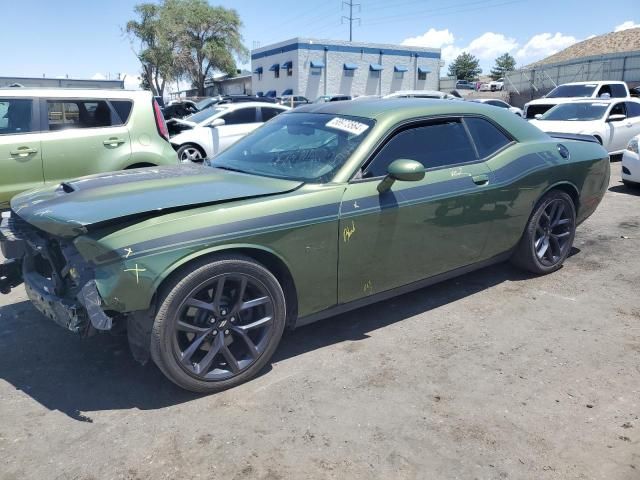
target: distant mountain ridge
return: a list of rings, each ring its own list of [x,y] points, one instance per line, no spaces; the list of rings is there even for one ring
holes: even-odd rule
[[[640,27],[609,33],[584,40],[573,45],[540,61],[528,65],[527,68],[531,68],[543,65],[563,62],[584,57],[594,56],[606,54],[633,51],[640,51]]]

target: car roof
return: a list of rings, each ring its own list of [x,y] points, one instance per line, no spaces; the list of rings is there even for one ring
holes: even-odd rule
[[[148,97],[151,98],[153,94],[149,91],[143,90],[101,89],[86,89],[64,88],[48,88],[16,87],[10,87],[8,88],[0,88],[0,96],[8,96],[16,98],[25,97],[44,97],[67,98],[76,98],[80,97],[93,98],[116,98],[131,99]]]
[[[448,94],[438,91],[432,90],[400,90],[387,95],[387,97],[391,97],[401,95],[433,95],[444,96]]]
[[[289,107],[276,103],[255,101],[257,102],[247,102],[227,103],[212,105],[213,108],[224,108],[232,110],[236,109],[254,107],[273,107],[281,109],[288,109]]]
[[[470,99],[470,101],[481,103],[485,103],[489,101],[499,101],[505,103],[509,103],[504,100],[499,98],[473,98],[475,99]]]
[[[596,84],[594,85],[611,84],[626,84],[626,82],[620,81],[582,81],[578,82],[573,82],[565,83],[557,86],[572,85],[591,85]]]

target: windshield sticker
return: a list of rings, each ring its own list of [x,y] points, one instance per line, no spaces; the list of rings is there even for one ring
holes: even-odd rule
[[[596,84],[586,84],[585,87],[595,87],[598,85]]]
[[[607,106],[610,104],[604,103],[591,103],[591,106]]]
[[[361,134],[367,130],[369,126],[363,123],[357,121],[336,117],[331,120],[324,126],[332,128],[346,132],[357,136]]]

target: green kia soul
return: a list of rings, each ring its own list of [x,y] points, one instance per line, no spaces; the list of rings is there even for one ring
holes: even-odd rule
[[[168,140],[168,132],[161,112],[151,93],[147,91],[55,89],[6,88],[0,90],[0,210],[8,208],[11,197],[21,192],[44,184],[91,174],[141,167],[178,164],[177,155]]]

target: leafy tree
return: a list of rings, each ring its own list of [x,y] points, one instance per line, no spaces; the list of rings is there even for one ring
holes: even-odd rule
[[[248,52],[243,45],[240,30],[242,23],[236,10],[210,6],[206,0],[165,0],[163,7],[163,15],[166,19],[166,23],[170,23],[178,41],[177,46],[177,51],[178,62],[197,90],[199,95],[203,96],[205,92],[205,80],[218,71],[233,75],[236,70],[235,58],[243,58]]]
[[[143,3],[135,6],[134,10],[139,18],[128,22],[125,28],[125,32],[129,36],[134,52],[141,63],[142,69],[142,85],[151,89],[154,95],[163,95],[166,82],[178,78],[181,74],[182,64],[177,59],[177,45],[179,36],[171,22],[167,22],[164,12],[165,6],[151,3]]]
[[[448,72],[449,76],[454,76],[459,80],[473,80],[477,78],[482,71],[482,70],[479,66],[479,59],[467,52],[462,52],[449,66],[449,70]]]
[[[514,57],[507,52],[495,59],[495,66],[491,69],[490,74],[491,78],[494,80],[501,78],[503,78],[506,73],[507,72],[515,70],[516,62]]]

